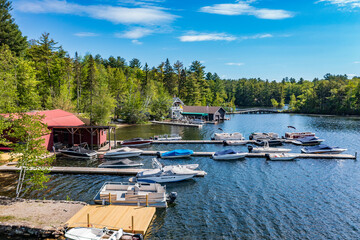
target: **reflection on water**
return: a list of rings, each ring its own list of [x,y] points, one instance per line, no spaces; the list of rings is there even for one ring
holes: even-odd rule
[[[208,172],[207,176],[179,183],[167,184],[167,190],[179,192],[176,204],[166,209],[158,209],[155,218],[147,234],[147,239],[188,239],[192,238],[205,239],[352,239],[359,239],[360,205],[360,169],[359,162],[350,160],[325,160],[301,159],[295,162],[267,162],[263,159],[247,159],[243,161],[225,162],[214,161],[206,157],[194,157],[189,159],[169,160],[160,160],[165,164],[175,164],[198,163],[201,169]],[[125,127],[117,130],[118,139],[126,139],[134,137],[150,137],[155,135],[175,133],[179,134],[185,139],[209,139],[214,132],[220,132],[219,127],[226,132],[241,132],[247,137],[253,132],[274,132],[284,135],[288,125],[294,126],[300,131],[312,131],[325,140],[327,144],[348,148],[347,154],[360,150],[359,131],[360,122],[358,118],[329,117],[283,114],[266,114],[262,115],[232,115],[231,120],[217,125],[205,125],[202,129],[160,125],[146,125]],[[26,194],[28,198],[64,199],[68,198],[92,203],[92,199],[105,181],[128,181],[129,177],[98,175],[69,175],[55,174],[47,184],[48,188],[42,191],[36,191]],[[176,148],[187,148],[197,151],[214,151],[224,149],[223,145],[198,145],[194,144],[178,145],[165,144],[161,145],[153,145],[146,149],[157,150],[170,150]],[[14,196],[17,177],[13,174],[0,174],[0,195]],[[71,160],[59,157],[54,164],[58,166],[89,166],[96,167],[102,160],[87,161]],[[151,168],[151,156],[141,156],[133,160],[144,162],[144,168]],[[285,144],[295,152],[300,152],[300,146]],[[236,146],[232,149],[246,151],[246,146]]]

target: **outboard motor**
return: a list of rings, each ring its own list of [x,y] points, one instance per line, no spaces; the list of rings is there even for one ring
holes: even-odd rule
[[[143,240],[143,235],[141,234],[135,234],[132,236],[132,240]]]
[[[162,153],[158,152],[156,153],[157,157],[161,158],[161,154]]]
[[[225,139],[223,142],[223,143],[225,146],[228,145]]]
[[[169,203],[173,203],[177,197],[177,192],[171,192],[169,195],[168,193],[167,200]]]
[[[248,145],[247,149],[248,147],[248,152],[251,153],[253,149],[253,146],[252,145]]]
[[[265,156],[266,160],[270,160],[270,154],[265,154]]]

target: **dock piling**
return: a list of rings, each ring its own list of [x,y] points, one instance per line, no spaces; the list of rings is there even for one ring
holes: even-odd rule
[[[111,193],[109,193],[109,203],[111,206]]]
[[[149,207],[148,198],[148,194],[146,194],[146,207]]]
[[[134,216],[131,217],[132,227],[131,225],[132,229],[131,227],[132,230],[132,233],[135,233],[134,226]]]
[[[90,217],[88,212],[87,217],[87,227],[90,227]]]

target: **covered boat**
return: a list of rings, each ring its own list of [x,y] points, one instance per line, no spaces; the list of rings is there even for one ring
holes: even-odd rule
[[[317,145],[324,141],[323,139],[319,139],[318,137],[309,136],[307,137],[301,138],[297,138],[297,139],[292,141],[293,144],[298,145],[309,146],[313,145]]]
[[[195,164],[175,165],[166,165],[166,166],[159,162],[160,161],[156,158],[153,158],[152,161],[152,166],[155,168],[160,169],[164,169],[162,170],[166,171],[170,169],[175,167],[186,168],[193,170],[197,169],[199,166],[199,164]]]
[[[161,141],[171,141],[180,140],[183,138],[178,134],[172,134],[168,135],[166,134],[164,135],[154,136],[154,140]]]
[[[279,139],[279,135],[276,133],[268,132],[270,133],[253,133],[249,135],[249,140],[266,140],[275,139]]]
[[[109,203],[119,205],[135,205],[146,206],[147,202],[149,206],[162,208],[167,207],[167,203],[168,197],[166,193],[166,187],[159,184],[153,183],[132,183],[110,182],[106,182],[101,188],[94,198],[94,202],[97,204]]]
[[[70,147],[70,148],[59,149],[58,152],[59,152],[68,157],[77,158],[87,159],[94,158],[97,156],[97,152],[94,150],[90,150],[87,148],[87,144],[81,144],[79,145]]]
[[[158,157],[165,158],[185,158],[190,157],[193,153],[193,151],[188,149],[176,149],[174,150],[162,153],[159,152],[157,153]]]
[[[143,151],[139,149],[126,147],[125,147],[118,149],[114,149],[109,151],[104,154],[104,158],[122,158],[135,157],[140,156]]]
[[[154,183],[158,183],[177,182],[186,180],[192,178],[197,175],[200,171],[190,169],[181,165],[176,165],[178,166],[167,167],[169,168],[164,167],[155,169],[147,170],[140,172],[136,175],[135,179],[137,182]]]
[[[309,132],[295,132],[289,133],[291,132],[286,132],[284,138],[287,139],[295,139],[307,137],[315,137],[315,133]]]
[[[134,139],[124,140],[121,144],[122,146],[135,147],[141,147],[150,145],[152,142],[153,141],[148,139],[146,140],[142,138],[132,138]]]
[[[244,138],[242,134],[237,132],[233,133],[215,133],[213,138],[211,139],[216,140],[244,140]]]
[[[268,143],[264,143],[266,144],[262,147],[256,147],[254,148],[253,146],[249,145],[248,148],[249,153],[286,153],[291,151],[291,149],[281,148],[279,148],[269,147]]]
[[[259,146],[263,146],[266,145],[266,141],[269,145],[270,146],[279,146],[283,144],[282,140],[278,139],[256,139],[254,143]]]
[[[212,158],[215,160],[233,160],[242,159],[246,157],[247,153],[239,152],[235,152],[235,151],[231,149],[229,149],[225,150],[216,152],[212,155]]]
[[[266,159],[272,161],[290,161],[294,160],[299,156],[298,154],[290,153],[278,153],[272,154],[270,153],[265,155]]]
[[[66,230],[65,236],[67,239],[74,240],[118,240],[123,239],[127,236],[132,237],[129,239],[136,240],[142,240],[143,238],[144,237],[140,234],[134,234],[123,232],[123,230],[121,229],[117,230],[119,231],[110,230],[106,228],[100,229],[101,228],[81,227],[76,227],[78,228],[73,228],[67,231]]]
[[[98,166],[100,168],[121,168],[136,167],[143,166],[143,164],[142,163],[138,163],[130,160],[126,158],[126,159],[117,160],[113,161],[107,161],[103,163]]]
[[[224,140],[224,145],[235,146],[240,145],[244,145],[248,143],[248,141],[246,140]]]
[[[348,149],[336,147],[331,147],[327,145],[323,144],[321,144],[316,146],[306,147],[301,149],[301,152],[309,154],[320,154],[325,153],[334,154],[338,154],[347,150]]]

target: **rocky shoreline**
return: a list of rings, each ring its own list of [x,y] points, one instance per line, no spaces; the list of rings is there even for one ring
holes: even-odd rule
[[[66,221],[70,219],[74,214],[87,204],[86,202],[72,201],[41,200],[17,199],[1,196],[0,197],[0,235],[5,235],[11,237],[24,237],[41,239],[44,238],[58,238],[64,235],[66,227]]]

